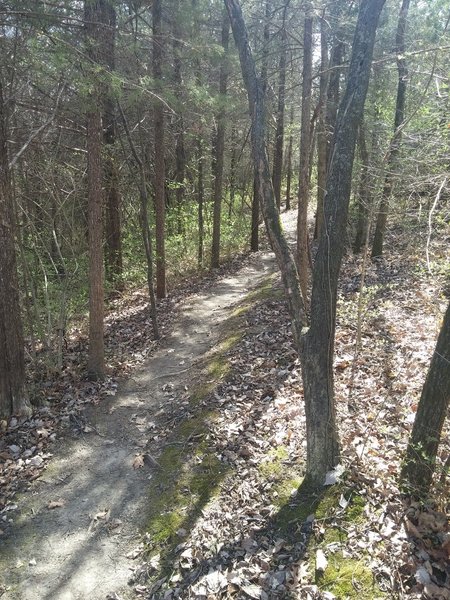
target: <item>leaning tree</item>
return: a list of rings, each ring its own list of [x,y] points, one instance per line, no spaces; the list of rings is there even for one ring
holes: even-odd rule
[[[307,449],[306,481],[314,485],[322,485],[326,472],[339,462],[339,448],[335,414],[333,365],[338,277],[343,256],[350,194],[352,169],[358,128],[361,122],[368,85],[377,25],[385,0],[362,0],[355,31],[346,89],[341,101],[335,129],[334,148],[328,172],[324,205],[324,225],[314,265],[311,304],[311,315],[309,323],[302,296],[296,264],[281,225],[270,174],[266,143],[264,100],[261,82],[256,73],[255,65],[239,0],[224,0],[229,14],[235,42],[238,49],[243,78],[247,91],[252,122],[252,152],[263,215],[270,240],[279,265],[288,302],[296,346],[301,360],[306,411]]]

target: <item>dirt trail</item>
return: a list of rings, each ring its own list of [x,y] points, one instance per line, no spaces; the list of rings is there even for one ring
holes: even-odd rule
[[[127,556],[135,548],[140,530],[146,519],[146,491],[151,485],[153,465],[145,464],[143,468],[133,469],[133,460],[155,431],[154,426],[162,407],[167,405],[168,397],[166,384],[170,383],[172,398],[193,384],[189,370],[218,340],[220,326],[230,315],[233,305],[261,283],[276,268],[273,256],[267,253],[259,253],[234,275],[224,278],[205,293],[194,296],[183,304],[170,336],[163,340],[157,352],[119,389],[118,394],[107,402],[87,410],[88,432],[77,438],[63,438],[53,450],[54,456],[47,469],[20,500],[20,515],[16,517],[11,536],[2,544],[0,555],[0,581],[7,589],[2,598],[14,600],[97,600],[112,597],[126,598],[132,594],[127,584],[134,561]],[[61,501],[63,505],[52,510],[47,507],[50,501]]]

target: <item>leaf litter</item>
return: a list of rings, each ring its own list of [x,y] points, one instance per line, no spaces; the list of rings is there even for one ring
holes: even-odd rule
[[[146,536],[129,557],[141,561],[134,574],[135,595],[149,599],[194,598],[258,598],[262,600],[291,597],[329,600],[338,596],[323,586],[315,570],[326,577],[335,554],[367,564],[376,581],[381,598],[450,598],[450,535],[448,525],[448,490],[444,468],[449,452],[448,429],[444,433],[438,460],[438,477],[435,500],[426,506],[402,497],[397,486],[398,471],[433,348],[443,304],[437,300],[440,282],[417,274],[401,255],[370,264],[366,279],[361,347],[355,358],[355,321],[360,258],[349,257],[343,269],[336,340],[336,392],[342,444],[342,470],[328,473],[326,484],[341,488],[325,519],[312,514],[289,522],[287,532],[278,528],[277,517],[284,507],[295,507],[298,487],[302,477],[305,451],[304,418],[299,364],[293,346],[285,303],[277,297],[261,301],[246,314],[246,332],[240,344],[228,354],[232,375],[194,410],[214,409],[216,416],[203,440],[209,452],[230,469],[216,497],[209,499],[192,528],[179,528],[169,575],[162,568],[165,550]],[[91,434],[90,425],[84,421],[82,407],[116,393],[118,377],[128,375],[154,348],[143,293],[114,302],[108,320],[110,355],[118,355],[110,377],[99,385],[80,379],[87,343],[81,332],[74,331],[69,341],[64,371],[41,382],[35,373],[36,390],[44,402],[30,420],[1,422],[0,457],[0,536],[17,508],[15,495],[41,474],[51,456],[51,445],[65,428],[78,435]],[[156,442],[162,445],[175,423],[195,413],[186,397],[176,398],[168,386],[165,428],[158,419],[149,424],[136,418],[136,427],[146,435],[150,429]],[[167,332],[182,296],[202,289],[203,282],[196,282],[159,308]],[[352,523],[346,517],[356,495],[365,502],[361,516]],[[111,527],[120,527],[120,519],[108,524],[107,509],[92,517],[92,527],[103,521]],[[338,540],[327,541],[327,530],[345,526],[345,535]],[[143,468],[150,453],[137,453],[132,468]],[[49,500],[48,509],[64,508],[59,499]],[[355,580],[351,597],[358,597],[358,584]]]

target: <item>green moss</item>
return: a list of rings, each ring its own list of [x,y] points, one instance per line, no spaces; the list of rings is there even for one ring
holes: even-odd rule
[[[328,556],[328,566],[324,573],[316,581],[322,591],[328,591],[332,593],[340,600],[357,598],[360,600],[372,600],[385,597],[377,585],[370,568],[361,561],[354,559],[344,558],[340,552]]]
[[[284,468],[283,462],[289,457],[286,447],[282,446],[278,446],[277,448],[270,450],[267,456],[267,460],[261,463],[258,468],[260,472],[266,479],[277,478],[281,478]]]

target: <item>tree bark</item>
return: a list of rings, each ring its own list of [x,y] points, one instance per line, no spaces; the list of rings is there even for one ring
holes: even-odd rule
[[[286,188],[286,211],[291,210],[291,190],[293,169],[292,165],[293,159],[293,131],[292,131],[294,120],[294,106],[292,105],[291,107],[289,125],[289,137],[287,155],[287,161]]]
[[[217,117],[217,130],[215,140],[214,171],[213,227],[212,242],[211,267],[216,269],[220,264],[221,212],[222,208],[223,181],[224,163],[225,138],[226,124],[225,97],[227,92],[228,70],[229,72],[228,57],[229,34],[230,26],[228,16],[225,10],[223,16],[221,38],[221,42],[224,53],[220,68],[219,81],[220,108]]]
[[[101,158],[102,136],[102,122],[100,110],[102,100],[101,87],[95,67],[100,61],[98,40],[100,35],[99,26],[101,22],[102,0],[85,0],[85,26],[87,53],[94,66],[91,70],[89,83],[93,90],[88,99],[89,106],[86,114],[87,126],[87,165],[88,187],[88,228],[89,250],[89,339],[88,374],[91,379],[102,379],[105,374],[104,347],[104,285],[103,262],[103,215],[102,162]]]
[[[401,480],[408,491],[415,495],[423,497],[429,492],[435,468],[436,457],[442,430],[450,399],[450,305],[449,303],[443,322],[420,399],[401,474]]]
[[[358,128],[362,120],[364,105],[368,87],[377,25],[384,0],[362,0],[354,37],[346,89],[340,105],[337,117],[333,151],[328,172],[324,205],[324,229],[321,236],[313,270],[313,282],[311,306],[311,327],[302,339],[302,368],[306,408],[308,457],[307,472],[314,482],[317,473],[322,474],[339,461],[338,439],[336,434],[333,366],[338,278],[345,246],[348,211],[351,188],[352,169]]]
[[[317,134],[317,200],[316,217],[314,237],[318,239],[322,230],[323,222],[323,204],[325,192],[327,169],[327,155],[326,118],[326,99],[328,84],[328,67],[329,63],[328,50],[328,24],[324,14],[321,16],[320,23],[321,55],[319,89],[319,104]]]
[[[347,89],[342,102],[336,129],[335,151],[330,165],[325,202],[325,225],[327,235],[322,235],[313,272],[313,284],[311,326],[306,334],[302,330],[307,322],[295,261],[281,227],[270,176],[265,139],[264,105],[261,84],[257,77],[244,20],[238,0],[224,0],[230,16],[234,37],[239,53],[242,72],[248,95],[252,126],[252,152],[262,200],[262,209],[268,232],[281,272],[292,323],[294,338],[302,363],[306,412],[307,438],[307,458],[306,481],[314,485],[321,485],[328,470],[335,466],[339,459],[338,438],[335,418],[333,374],[332,370],[336,308],[337,282],[343,253],[357,128],[361,120],[368,86],[377,23],[385,0],[362,0],[355,32]]]
[[[154,185],[155,219],[156,251],[156,294],[158,298],[166,298],[166,270],[165,247],[165,146],[164,109],[162,101],[156,100],[154,107]],[[162,82],[162,59],[163,45],[162,24],[162,0],[154,0],[152,8],[153,26],[153,75],[157,89],[161,92]]]
[[[14,210],[10,180],[7,141],[7,116],[3,93],[3,85],[0,79],[0,409],[0,417],[8,417],[13,414],[24,416],[31,414],[31,409],[28,399],[25,381],[25,368],[23,328],[20,307],[20,300],[15,247],[15,225]]]
[[[147,283],[149,296],[150,312],[150,316],[155,339],[159,339],[160,337],[157,319],[157,315],[156,300],[153,281],[153,248],[151,232],[148,215],[149,205],[147,185],[145,168],[143,159],[141,159],[136,149],[131,136],[127,121],[122,109],[119,104],[120,113],[123,121],[126,134],[131,150],[139,171],[139,185],[140,207],[139,219],[145,252],[147,269]]]
[[[305,6],[305,13],[303,43],[302,95],[300,153],[300,165],[298,197],[297,244],[297,255],[300,285],[304,303],[308,310],[309,305],[308,288],[310,272],[308,224],[307,220],[310,191],[310,158],[311,136],[311,125],[310,121],[311,113],[312,67],[312,28],[313,24],[312,11],[312,5],[308,2]]]
[[[364,125],[361,124],[358,135],[358,146],[361,163],[361,169],[357,202],[358,216],[356,234],[353,248],[355,253],[360,253],[367,236],[367,231],[369,224],[369,207],[371,203],[370,186],[369,188],[370,179],[369,174],[370,160],[366,142]]]
[[[183,99],[183,81],[181,63],[181,32],[179,20],[180,18],[179,12],[180,6],[177,0],[174,18],[173,31],[174,36],[173,43],[174,69],[174,81],[176,88],[176,92],[179,102],[179,106],[176,117],[175,126],[175,171],[176,193],[177,227],[179,234],[183,233],[184,228],[182,208],[185,191],[186,156],[184,134]]]
[[[119,187],[119,180],[118,169],[115,156],[116,132],[116,114],[111,82],[105,84],[103,103],[103,138],[105,153],[104,168],[106,209],[105,254],[106,277],[112,288],[119,290],[123,288],[122,272],[123,270],[120,207],[121,201]],[[116,12],[111,0],[102,0],[101,5],[101,38],[102,42],[101,55],[101,63],[111,74],[115,68]]]
[[[372,249],[372,257],[382,256],[383,252],[383,246],[389,208],[389,204],[391,199],[395,170],[401,142],[403,124],[405,119],[406,97],[408,74],[408,70],[406,61],[404,57],[405,49],[405,36],[410,0],[403,0],[400,11],[396,36],[396,46],[398,77],[398,82],[395,113],[394,124],[394,133],[391,140],[386,161],[386,174],[383,188],[381,201],[378,213]]]
[[[259,249],[259,225],[261,200],[259,193],[258,175],[255,169],[254,171],[253,191],[252,200],[252,208],[251,231],[250,248],[252,252],[257,252]],[[265,99],[267,84],[267,75],[268,59],[270,35],[270,0],[266,0],[265,7],[264,22],[262,55],[261,76],[261,89],[263,96],[262,102],[264,103]]]
[[[273,166],[273,183],[276,202],[279,211],[281,208],[281,192],[283,164],[284,130],[285,97],[286,79],[286,65],[287,43],[286,20],[287,4],[285,4],[283,12],[283,17],[281,33],[281,43],[279,65],[278,98],[276,121],[275,148]]]

